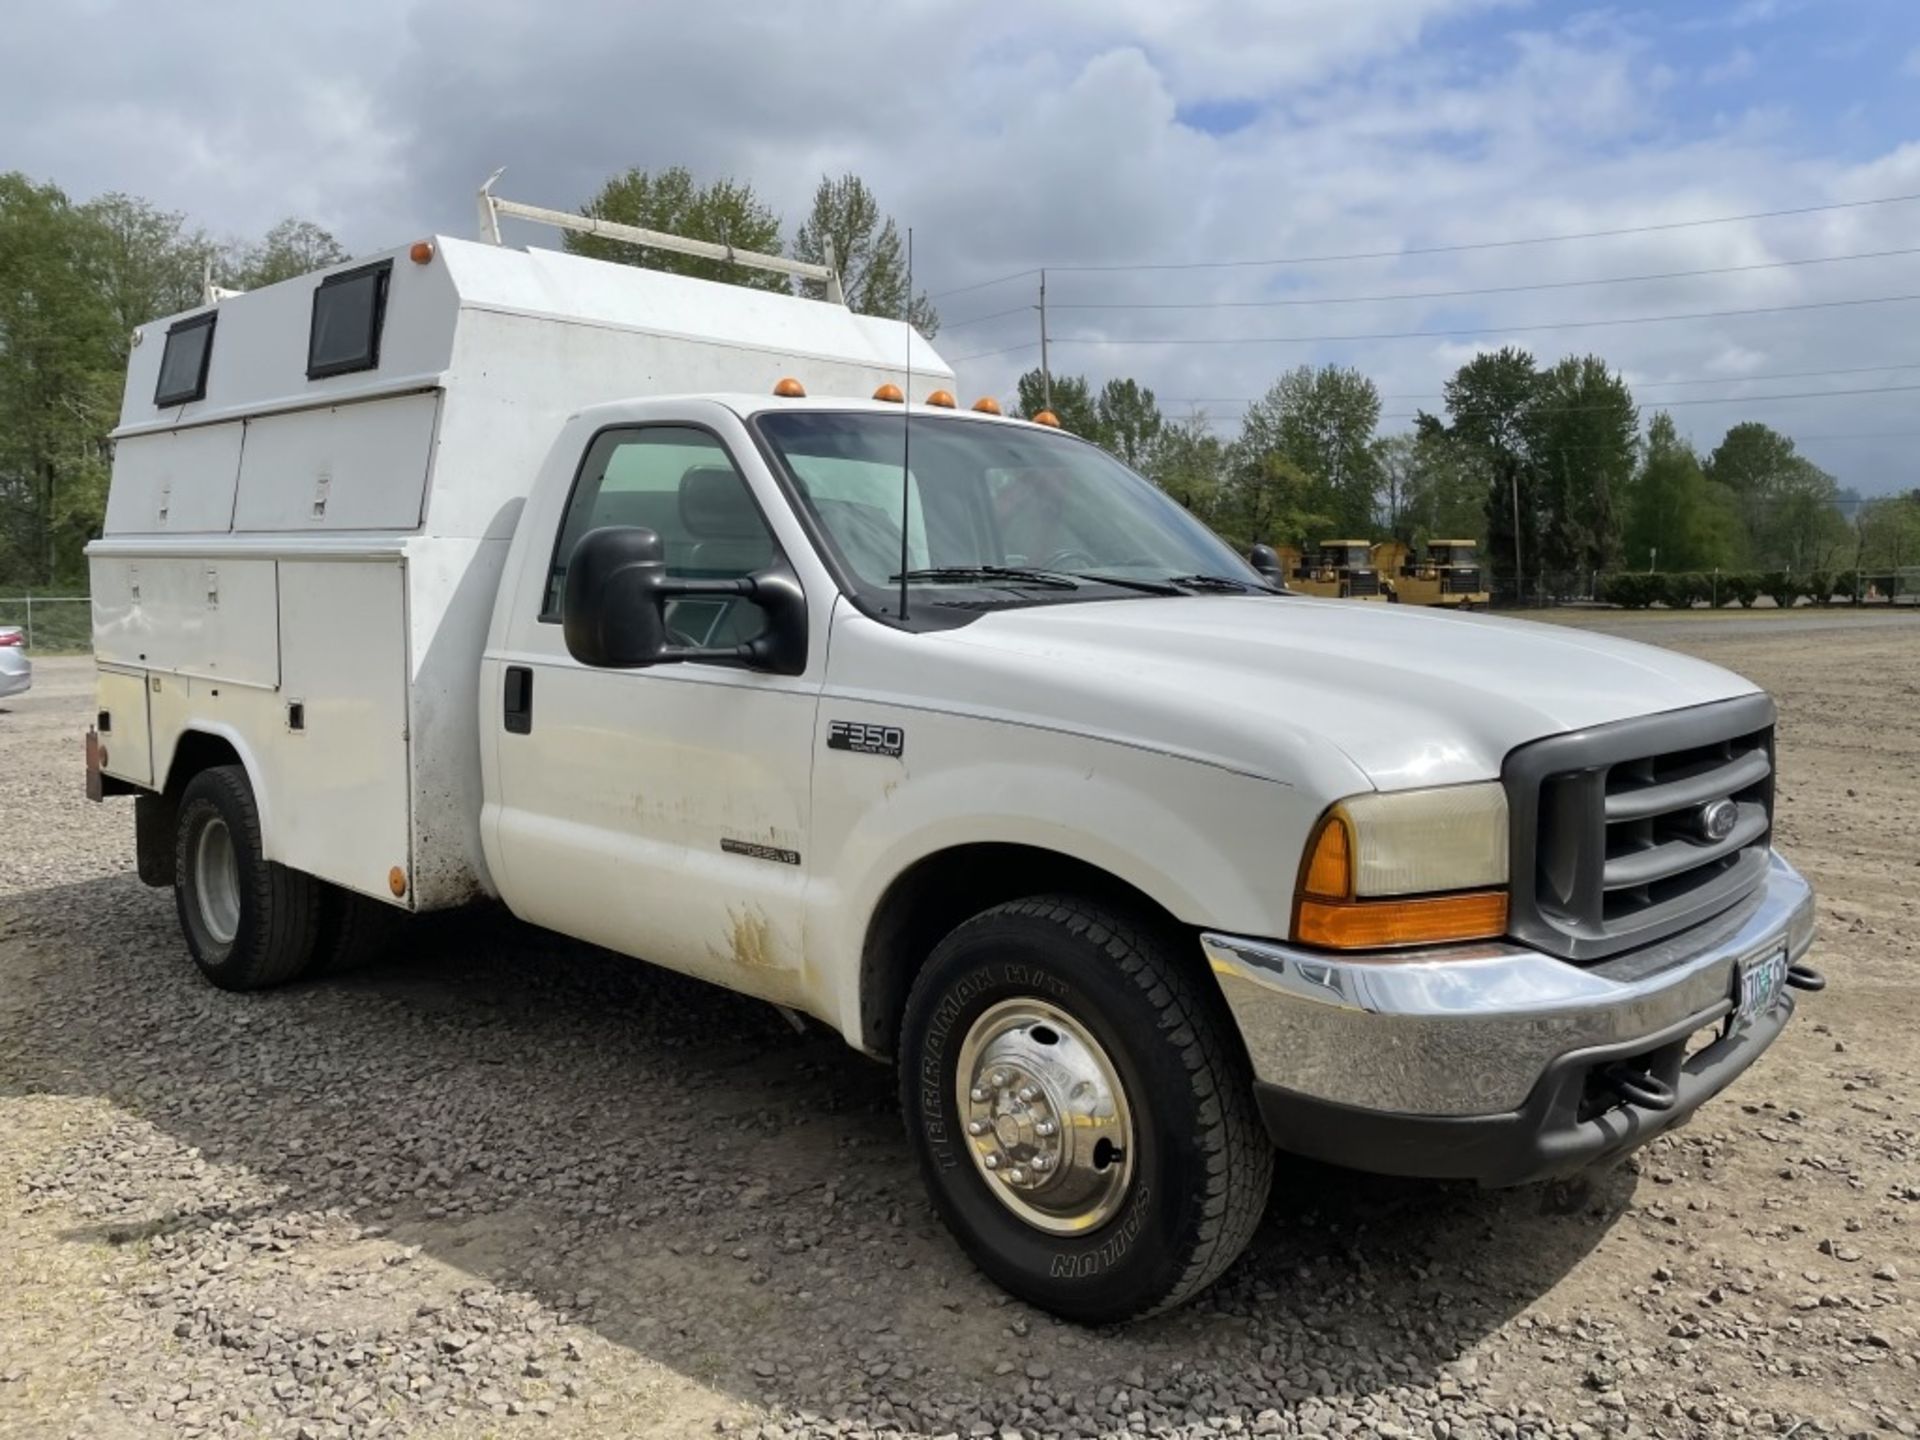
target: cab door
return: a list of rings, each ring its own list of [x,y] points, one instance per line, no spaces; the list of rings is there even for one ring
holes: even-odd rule
[[[764,569],[782,556],[762,503],[718,433],[688,424],[641,424],[603,429],[587,445],[563,511],[529,506],[526,543],[546,557],[542,585],[533,556],[522,564],[514,608],[484,666],[482,720],[490,728],[499,791],[490,829],[495,880],[516,914],[543,926],[773,1000],[798,1000],[811,757],[825,636],[816,637],[803,675],[771,675],[728,663],[681,662],[628,671],[587,668],[568,655],[559,621],[566,561],[579,537],[602,525],[640,525],[659,533],[674,578],[733,579]],[[688,645],[731,645],[752,638],[764,622],[763,612],[743,599],[699,597],[671,601],[667,624]]]

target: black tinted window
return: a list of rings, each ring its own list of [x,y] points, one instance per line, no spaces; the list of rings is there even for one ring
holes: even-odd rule
[[[169,330],[161,363],[155,398],[156,406],[173,406],[204,398],[214,330],[217,312],[210,312],[177,322]]]
[[[390,261],[328,277],[315,291],[310,334],[307,376],[311,379],[376,368],[391,268]]]

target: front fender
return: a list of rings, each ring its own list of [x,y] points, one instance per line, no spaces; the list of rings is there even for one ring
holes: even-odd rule
[[[817,1004],[856,1044],[861,1031],[861,957],[874,913],[891,886],[908,870],[945,850],[985,843],[1020,845],[1065,855],[1113,875],[1188,925],[1270,936],[1286,935],[1298,857],[1322,803],[1283,784],[1132,746],[974,718],[902,711],[892,719],[879,710],[873,720],[903,725],[910,739],[899,758],[818,749],[806,944]]]

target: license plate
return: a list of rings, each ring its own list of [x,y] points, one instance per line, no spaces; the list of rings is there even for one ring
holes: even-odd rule
[[[1788,964],[1787,951],[1784,945],[1780,949],[1746,960],[1741,964],[1737,997],[1737,1020],[1747,1021],[1765,1014],[1778,1003],[1784,991]]]

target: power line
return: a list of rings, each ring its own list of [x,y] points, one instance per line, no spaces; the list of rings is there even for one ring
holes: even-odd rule
[[[1648,316],[1609,317],[1581,320],[1385,332],[1279,336],[1151,337],[1053,336],[1052,343],[1119,347],[1323,343],[1452,337],[1611,327],[1638,324],[1665,323],[1901,303],[1920,300],[1920,293],[1796,303],[1784,305]],[[1036,348],[1037,341],[957,357],[955,364]]]
[[[1920,199],[1920,193],[1905,194],[1823,204],[1561,234],[1395,249],[1244,260],[1060,265],[1048,265],[1048,269],[1077,273],[1242,268],[1316,264],[1452,253],[1614,237],[1895,204]],[[941,292],[929,298],[937,299],[990,287],[1037,274],[1039,267],[1033,267]]]
[[[1813,265],[1920,255],[1920,246],[1846,255],[1804,258],[1613,277],[1535,282],[1511,285],[1364,295],[1180,302],[1056,302],[1051,308],[1058,310],[1117,310],[1138,311],[1252,309],[1444,299],[1532,292],[1714,276]],[[942,322],[948,331],[1030,312],[1033,306],[1020,306],[956,322]]]
[[[1896,364],[1736,376],[1705,376],[1665,380],[1632,382],[1631,387],[1636,393],[1642,389],[1684,385],[1713,384],[1738,384],[1887,372],[1920,368],[1920,359],[1912,362]],[[1163,403],[1192,405],[1203,404],[1252,405],[1266,397],[1168,397]],[[1421,400],[1442,398],[1442,391],[1383,393],[1378,397],[1383,400]]]

